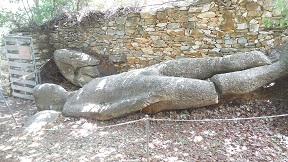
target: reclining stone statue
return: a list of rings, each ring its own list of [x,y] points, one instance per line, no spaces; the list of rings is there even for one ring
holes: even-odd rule
[[[62,113],[67,116],[94,118],[100,120],[107,120],[123,116],[140,111],[145,111],[150,113],[154,113],[167,110],[185,109],[217,104],[219,95],[236,94],[241,94],[251,92],[264,85],[269,83],[282,76],[287,75],[288,69],[288,44],[283,49],[279,61],[272,63],[267,56],[262,53],[257,51],[216,58],[188,58],[163,62],[143,69],[133,70],[119,74],[104,77],[96,78],[91,81],[76,92],[65,92],[61,86],[50,84],[37,85],[34,90],[35,101],[38,108],[45,109],[63,109]],[[61,96],[54,94],[51,98],[47,97],[49,93],[49,89],[53,89],[54,93],[59,89]]]

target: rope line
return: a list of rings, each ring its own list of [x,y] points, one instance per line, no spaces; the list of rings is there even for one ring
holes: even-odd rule
[[[247,120],[259,119],[272,118],[284,117],[288,116],[288,114],[282,114],[280,115],[263,116],[257,117],[239,118],[221,119],[211,119],[187,120],[178,120],[168,119],[164,119],[148,118],[148,121],[163,121],[180,122],[205,122],[222,121],[230,121]],[[131,121],[126,122],[112,125],[97,127],[92,129],[82,128],[68,128],[50,129],[40,129],[43,130],[51,131],[62,130],[88,130],[101,129],[112,128],[114,127],[126,125],[136,123],[141,121],[145,121],[147,120],[146,118],[142,118],[137,120]],[[17,128],[36,129],[37,128],[33,128],[16,126],[16,128]]]
[[[119,126],[121,126],[135,123],[146,120],[143,118],[144,119],[133,120],[135,121],[130,121],[122,123],[112,125],[106,126],[97,127],[92,129],[90,128],[91,129],[85,128],[67,128],[51,129],[46,129],[44,128],[39,130],[41,130],[51,131],[62,130],[92,130],[111,128]],[[25,127],[16,126],[16,128],[23,128],[31,130],[36,129],[38,130],[37,128],[33,128]]]
[[[256,119],[271,118],[284,117],[288,116],[288,114],[282,114],[280,115],[276,115],[266,116],[254,117],[242,118],[238,118],[222,119],[210,119],[188,120],[182,120],[166,119],[159,119],[151,118],[148,120],[155,121],[168,121],[183,122],[206,122],[221,121],[230,121],[245,120],[251,120]]]

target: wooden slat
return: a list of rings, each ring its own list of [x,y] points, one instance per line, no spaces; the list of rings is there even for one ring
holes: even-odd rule
[[[15,97],[24,98],[25,99],[34,100],[34,97],[31,95],[27,95],[19,93],[13,92],[12,91],[12,95]]]
[[[26,87],[15,85],[14,86],[12,83],[11,88],[15,90],[20,90],[21,91],[33,93],[33,88]]]
[[[6,50],[18,50],[18,47],[20,46],[14,45],[5,45]]]
[[[6,52],[6,57],[9,58],[20,59],[20,58],[19,54],[7,53]]]
[[[33,69],[33,64],[26,63],[16,62],[8,61],[8,66],[12,66],[16,67],[27,68],[32,67]]]
[[[5,41],[17,41],[15,40],[28,41],[26,42],[30,41],[28,42],[32,41],[32,37],[28,37],[18,36],[5,36],[3,37]]]
[[[11,69],[9,69],[9,73],[12,74],[20,75],[25,76],[29,74],[30,74],[29,76],[31,79],[31,77],[35,77],[35,73],[32,73],[32,75],[31,72],[20,71]]]
[[[10,77],[10,81],[17,83],[21,83],[29,85],[36,86],[36,84],[37,86],[36,81],[21,79],[20,81],[19,78]]]

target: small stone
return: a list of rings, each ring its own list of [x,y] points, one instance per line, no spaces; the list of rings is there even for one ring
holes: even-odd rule
[[[138,43],[145,44],[143,43],[148,43],[149,41],[149,39],[143,38],[135,38],[134,41]]]
[[[216,48],[222,49],[221,48],[223,47],[219,44],[215,44]]]
[[[162,12],[158,12],[156,16],[158,18],[156,19],[163,20],[167,18],[167,17],[166,13]]]
[[[147,29],[143,29],[148,32],[155,31],[155,28],[145,28]]]
[[[165,42],[166,41],[160,40],[155,40],[154,43],[154,47],[166,47],[167,46]]]
[[[191,47],[187,46],[181,46],[179,49],[183,51],[187,50]]]
[[[198,20],[197,19],[196,17],[192,17],[191,18],[190,17],[188,21],[190,22],[194,22]]]
[[[145,13],[147,12],[143,13],[140,13],[142,19],[153,19],[157,16],[155,14]]]
[[[249,29],[250,32],[255,33],[259,31],[259,29],[260,25],[258,24],[250,24]]]
[[[193,45],[195,46],[191,46],[193,47],[191,48],[195,50],[200,48],[201,47],[197,45]]]
[[[211,30],[202,30],[206,35],[210,35],[211,34]]]
[[[126,20],[126,26],[130,26],[128,27],[134,26],[134,27],[138,25],[140,18],[138,17],[128,17]]]
[[[180,23],[169,23],[167,26],[168,29],[175,29],[180,28]]]
[[[126,17],[117,17],[119,18],[115,18],[117,19],[115,20],[117,24],[125,24],[126,20]]]
[[[221,52],[226,53],[233,52],[237,52],[237,49],[233,48],[221,48]]]
[[[116,35],[121,35],[121,36],[125,35],[125,31],[116,31]]]
[[[203,32],[197,29],[193,29],[194,30],[191,30],[190,34],[193,36],[197,36],[195,37],[199,36],[203,36],[205,34]]]
[[[263,13],[262,16],[263,17],[270,17],[268,18],[272,17],[272,12],[267,11]]]
[[[115,63],[123,63],[127,62],[127,55],[126,55],[122,53],[123,54],[113,55],[109,55],[109,60]]]
[[[210,11],[209,10],[211,6],[211,4],[207,4],[205,5],[204,5],[201,12],[203,13],[204,12]]]
[[[243,37],[237,39],[237,43],[242,44],[243,44],[247,43],[247,39]]]
[[[248,27],[247,23],[243,23],[241,24],[237,24],[237,29],[241,30],[242,29],[247,29]]]
[[[190,7],[189,12],[193,12],[193,13],[197,12],[201,12],[202,11],[202,7]]]
[[[150,38],[154,41],[159,40],[159,36],[150,36]]]
[[[162,27],[164,27],[168,24],[166,23],[159,23],[155,26]]]
[[[191,42],[195,39],[193,37],[183,36],[176,36],[174,39],[175,42]]]
[[[282,38],[282,42],[286,43],[287,41],[288,43],[288,36],[286,36]]]
[[[217,34],[218,37],[222,37],[226,34],[224,32],[218,31]]]
[[[250,20],[249,24],[258,24],[259,22],[257,20],[253,19],[251,20]]]
[[[205,12],[200,14],[196,17],[201,18],[212,18],[216,17],[216,16],[215,12]]]
[[[183,22],[183,27],[189,29],[195,28],[195,22],[185,22],[184,24]]]
[[[163,40],[168,40],[168,41],[173,39],[168,35],[169,34],[163,33],[161,37]]]
[[[106,34],[109,35],[114,35],[115,33],[115,31],[113,29],[109,28],[108,29]]]
[[[274,44],[274,39],[270,39],[272,40],[269,40],[265,43],[270,46]]]
[[[210,21],[213,22],[218,22],[220,20],[217,18],[210,18]]]
[[[248,12],[246,12],[242,14],[242,17],[246,18],[248,14]]]
[[[188,9],[188,7],[186,6],[182,6],[184,7],[180,7],[179,10],[180,11],[187,11]]]
[[[145,54],[153,54],[154,53],[152,48],[150,47],[146,47],[148,48],[141,48],[142,52]]]
[[[174,29],[176,30],[167,30],[167,34],[172,35],[184,35],[184,30],[178,29]]]
[[[248,16],[252,17],[256,17],[261,16],[261,12],[257,11],[248,11]]]
[[[215,48],[210,51],[214,52],[220,52],[221,49],[219,48]]]
[[[131,42],[132,47],[138,47],[139,45],[139,44],[135,42]]]
[[[195,45],[202,45],[203,43],[204,42],[197,41],[196,40]]]
[[[226,40],[225,41],[225,45],[230,45],[234,44],[234,41],[230,39]]]

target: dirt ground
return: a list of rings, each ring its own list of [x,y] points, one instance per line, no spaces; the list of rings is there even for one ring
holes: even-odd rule
[[[140,112],[123,118],[107,121],[99,121],[82,118],[61,117],[58,122],[33,135],[24,135],[19,133],[20,128],[30,116],[36,113],[36,108],[33,101],[14,98],[8,98],[8,102],[15,115],[17,120],[20,124],[16,126],[3,102],[0,101],[0,162],[51,162],[83,162],[94,161],[98,162],[115,161],[146,161],[146,138],[145,127],[144,114]],[[265,118],[249,120],[229,121],[199,122],[177,121],[150,121],[150,127],[149,154],[150,161],[156,162],[217,161],[235,161],[239,162],[254,161],[270,161],[283,162],[288,161],[288,117],[280,117],[278,118]],[[240,96],[229,96],[229,99],[222,99],[219,104],[202,108],[188,110],[163,112],[154,115],[150,115],[150,118],[161,119],[178,119],[176,120],[239,118],[266,116],[284,114],[288,114],[288,87],[287,78],[283,78],[276,81],[274,86],[263,88],[256,93]],[[136,120],[141,120],[134,123],[107,128],[99,129],[99,127],[117,124]]]

